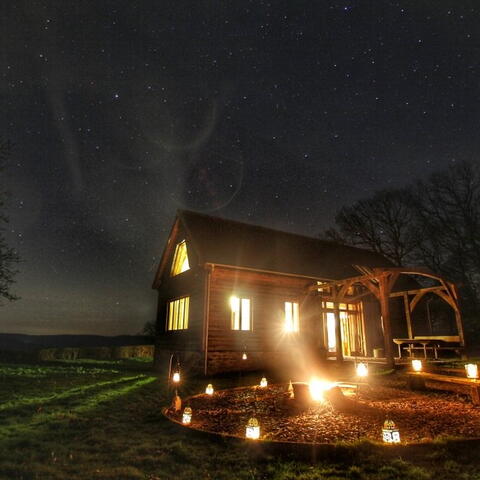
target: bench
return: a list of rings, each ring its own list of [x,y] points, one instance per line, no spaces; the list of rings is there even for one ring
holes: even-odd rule
[[[435,359],[438,359],[438,351],[455,351],[459,356],[463,356],[463,352],[464,348],[460,341],[459,336],[435,336],[415,336],[412,338],[394,338],[393,341],[398,346],[399,358],[402,358],[402,350],[406,350],[411,358],[416,350],[423,352],[424,358],[427,358],[427,352],[432,351]]]
[[[425,380],[429,380],[447,383],[466,385],[470,387],[470,396],[474,405],[480,405],[480,381],[476,379],[469,379],[471,378],[453,376],[440,374],[427,372],[407,372],[407,383],[409,388],[413,390],[426,390]]]

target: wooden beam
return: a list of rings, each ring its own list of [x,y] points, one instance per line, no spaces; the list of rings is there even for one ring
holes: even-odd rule
[[[419,291],[421,292],[417,293],[410,303],[410,311],[412,312],[415,308],[416,306],[426,293],[429,293],[425,291]]]
[[[341,328],[340,317],[339,303],[335,302],[334,307],[335,305],[335,326],[336,348],[336,359],[338,364],[342,364],[344,360],[343,353],[343,348]]]
[[[443,289],[444,287],[440,285],[436,285],[438,286],[428,287],[405,291],[401,291],[390,293],[390,298],[397,297],[401,297],[405,295],[403,294],[411,295],[415,295],[421,292],[428,293],[428,292],[432,292],[439,289]]]
[[[413,338],[413,331],[412,327],[411,316],[410,305],[407,292],[406,294],[405,292],[403,297],[404,301],[404,307],[406,318],[408,337],[409,338]]]
[[[389,301],[389,279],[387,275],[382,275],[379,279],[379,296],[381,311],[382,325],[384,340],[384,348],[386,361],[388,367],[393,368],[394,366],[394,361],[393,344],[391,327]]]

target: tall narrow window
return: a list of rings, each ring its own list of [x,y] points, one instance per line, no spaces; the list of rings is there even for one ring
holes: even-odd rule
[[[187,296],[169,302],[167,306],[167,331],[176,330],[183,330],[188,328],[189,310],[189,297]]]
[[[250,299],[246,298],[241,298],[234,296],[230,297],[231,315],[231,330],[251,330],[251,304]]]
[[[286,332],[299,332],[299,304],[296,302],[285,302],[285,317],[284,328]]]
[[[190,269],[187,251],[187,247],[184,239],[183,241],[177,244],[175,251],[174,258],[172,263],[171,276],[174,276],[184,272]]]

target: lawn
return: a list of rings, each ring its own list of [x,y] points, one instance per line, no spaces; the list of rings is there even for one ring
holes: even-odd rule
[[[0,479],[212,479],[361,479],[384,480],[411,479],[480,479],[480,459],[476,453],[478,445],[466,447],[444,440],[421,452],[409,451],[399,457],[397,451],[381,450],[366,441],[340,448],[335,457],[314,461],[298,460],[284,452],[261,454],[239,442],[209,439],[174,425],[162,416],[161,407],[170,403],[172,394],[166,390],[165,376],[157,376],[146,362],[76,362],[32,365],[0,364]],[[216,379],[216,387],[253,383],[254,379],[244,375]],[[201,391],[205,384],[204,380],[191,378],[186,381],[189,387],[180,394],[186,395]]]

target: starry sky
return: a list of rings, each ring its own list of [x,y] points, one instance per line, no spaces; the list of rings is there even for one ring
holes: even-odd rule
[[[23,258],[14,292],[23,298],[0,308],[0,332],[122,334],[139,332],[146,321],[154,319],[157,299],[150,286],[177,208],[184,208],[314,236],[331,226],[337,209],[382,188],[400,187],[460,160],[478,161],[479,142],[480,6],[477,1],[455,0],[369,1],[136,1],[132,0],[60,1],[17,0],[0,5],[0,135],[16,144],[8,171],[1,175],[2,186],[11,192],[7,238]]]

